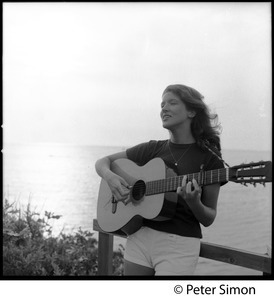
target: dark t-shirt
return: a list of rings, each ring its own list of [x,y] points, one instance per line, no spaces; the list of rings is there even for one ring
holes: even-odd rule
[[[158,141],[152,140],[148,142],[140,144],[126,150],[128,158],[140,166],[144,165],[152,159],[156,157],[159,157],[163,159],[167,168],[172,170],[173,176],[196,173],[200,171],[201,164],[203,166],[203,170],[207,171],[210,170],[224,168],[224,166],[222,162],[208,150],[203,150],[195,143],[191,145],[189,144],[175,144],[167,140]],[[175,215],[172,219],[165,221],[144,220],[144,225],[157,230],[177,234],[182,236],[202,238],[202,234],[200,224],[182,197],[179,196]],[[175,158],[178,163],[178,166],[175,165]]]

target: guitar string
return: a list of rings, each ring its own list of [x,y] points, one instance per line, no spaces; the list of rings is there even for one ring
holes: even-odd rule
[[[178,185],[180,181],[185,175],[181,175],[179,176],[166,178],[148,182],[146,188],[146,194],[148,194],[156,191],[159,192],[167,190],[170,191],[174,189],[175,190]],[[200,177],[200,173],[195,173],[186,175],[188,179],[195,178],[197,181],[202,183],[206,185],[207,183],[218,182],[223,182],[227,181],[227,177],[226,168],[222,168],[224,169],[218,169],[206,171],[204,174],[207,176],[202,177],[202,181]],[[250,179],[250,182],[257,182],[261,183],[262,179],[261,175],[260,178],[254,178]],[[136,183],[135,187],[139,187],[143,184]],[[248,180],[245,181],[248,182]]]
[[[161,179],[149,182],[148,183],[149,185],[147,190],[152,191],[156,190],[159,191],[167,189],[171,189],[173,190],[172,186],[178,186],[184,175],[179,176],[167,178],[165,179]],[[215,170],[206,171],[212,174],[210,176],[208,173],[207,178],[203,177],[201,179],[200,174],[201,173],[195,173],[186,175],[189,181],[190,180],[194,178],[199,182],[201,183],[205,181],[205,184],[212,182],[218,181],[219,182],[226,181],[227,178],[224,169],[219,169],[223,171],[219,172],[217,168],[216,170]]]

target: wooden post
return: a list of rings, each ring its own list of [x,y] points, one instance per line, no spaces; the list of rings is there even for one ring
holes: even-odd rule
[[[265,255],[267,255],[271,260],[272,255],[271,250],[271,246],[267,245],[267,251]],[[271,271],[272,273],[271,264],[270,262],[270,268],[268,272],[264,271],[263,274],[263,276],[270,276],[272,274]]]
[[[112,262],[113,256],[113,235],[108,234],[103,232],[99,232],[98,251],[98,275],[112,275],[113,271],[113,266]]]

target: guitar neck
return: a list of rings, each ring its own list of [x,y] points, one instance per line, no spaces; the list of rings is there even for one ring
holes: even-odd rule
[[[187,176],[187,181],[192,181],[194,178],[200,186],[208,185],[216,183],[220,183],[229,181],[229,168],[224,168],[222,169],[217,169],[208,171],[204,171],[196,173],[191,174],[187,174],[169,178],[152,181],[146,183],[146,195],[160,194],[161,193],[176,191],[179,186],[181,186],[182,182],[184,176]]]

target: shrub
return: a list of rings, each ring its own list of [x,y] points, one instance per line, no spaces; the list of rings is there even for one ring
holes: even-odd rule
[[[60,233],[58,237],[52,236],[52,227],[50,223],[52,219],[58,219],[62,217],[46,211],[44,216],[32,211],[28,204],[26,211],[22,213],[21,209],[16,209],[14,203],[10,204],[6,198],[3,204],[3,276],[92,276],[97,275],[98,257],[98,242],[93,236],[93,232],[83,231],[80,226],[77,232],[68,234]],[[123,254],[124,250],[122,245],[113,253],[113,274],[119,276],[123,274]]]

